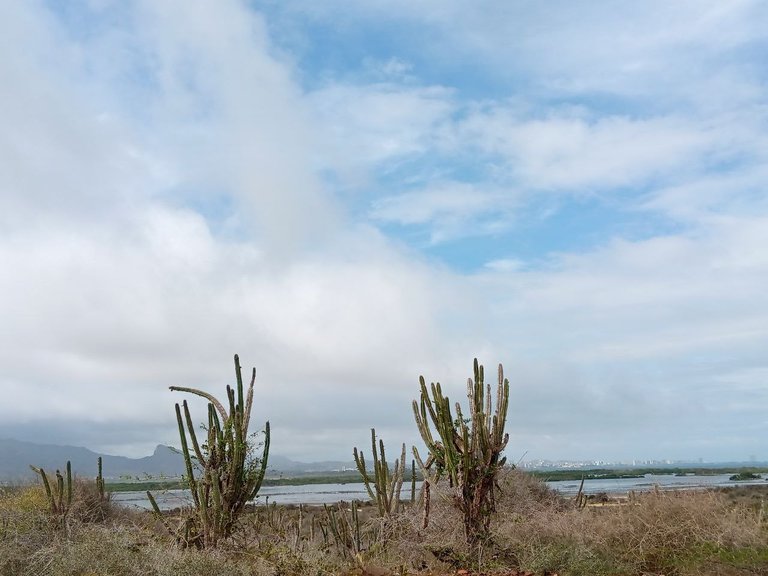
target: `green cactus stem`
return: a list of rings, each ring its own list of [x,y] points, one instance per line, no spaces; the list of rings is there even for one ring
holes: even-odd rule
[[[184,525],[184,534],[175,534],[180,543],[205,548],[215,547],[222,540],[230,536],[245,505],[256,497],[260,489],[266,472],[270,443],[270,427],[267,421],[265,425],[263,448],[259,457],[254,454],[257,448],[249,437],[248,430],[253,400],[255,377],[255,367],[246,393],[244,388],[239,357],[235,355],[236,388],[226,387],[228,409],[211,394],[193,388],[170,386],[170,390],[190,393],[208,399],[207,422],[207,436],[203,445],[199,443],[187,402],[174,405],[186,472],[185,479],[192,495],[194,512]],[[156,514],[162,518],[158,505],[150,495],[150,501]]]
[[[54,486],[52,486],[44,469],[30,465],[30,468],[41,477],[45,489],[51,515],[58,525],[62,527],[66,526],[66,519],[71,508],[73,493],[71,462],[67,461],[65,469],[66,477],[57,469],[55,473],[56,481]]]
[[[501,457],[510,437],[504,431],[508,406],[509,383],[503,374],[503,368],[499,364],[495,411],[492,409],[491,388],[485,385],[483,367],[474,359],[474,377],[467,380],[467,393],[470,412],[466,418],[459,403],[455,403],[455,417],[452,412],[449,398],[444,396],[440,383],[433,383],[427,388],[424,378],[420,377],[420,401],[413,400],[414,417],[429,455],[425,462],[414,446],[414,456],[424,476],[425,512],[425,525],[428,519],[430,485],[437,483],[443,475],[447,475],[450,487],[454,489],[455,503],[464,515],[465,535],[469,544],[475,544],[488,533],[491,516],[495,510],[494,492],[497,474],[507,460]]]
[[[406,448],[402,443],[401,457],[395,463],[393,471],[388,465],[383,440],[379,440],[377,451],[376,433],[374,428],[371,428],[371,448],[373,459],[373,478],[368,471],[363,453],[355,447],[352,452],[358,469],[363,479],[364,484],[370,497],[377,505],[380,517],[388,517],[395,513],[400,505],[400,496],[403,482]]]

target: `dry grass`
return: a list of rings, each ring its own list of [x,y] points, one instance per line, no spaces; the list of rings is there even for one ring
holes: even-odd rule
[[[407,509],[388,520],[376,519],[373,507],[361,508],[360,544],[334,539],[328,528],[329,518],[323,507],[262,507],[245,514],[236,536],[214,551],[180,550],[150,514],[126,511],[98,501],[87,482],[78,487],[68,532],[58,529],[47,520],[45,494],[36,486],[0,493],[0,576],[93,576],[250,575],[254,576],[356,574],[453,574],[459,568],[502,574],[513,569],[528,570],[536,574],[635,576],[645,574],[725,576],[768,573],[768,530],[763,497],[705,492],[649,493],[621,506],[591,506],[581,511],[537,480],[516,471],[507,471],[501,480],[491,538],[474,551],[466,548],[461,515],[453,506],[449,492],[434,491],[430,526],[424,529],[419,509]],[[351,521],[349,509],[337,511],[338,520]]]
[[[533,571],[547,571],[571,574],[721,574],[726,564],[731,573],[768,573],[768,532],[761,516],[752,509],[734,503],[722,494],[702,491],[654,492],[639,495],[621,505],[609,506],[590,506],[583,510],[562,507],[562,503],[541,507],[527,514],[501,513],[494,535],[497,540],[513,551],[519,564]]]

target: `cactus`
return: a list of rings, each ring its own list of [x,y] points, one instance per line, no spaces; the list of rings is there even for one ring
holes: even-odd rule
[[[388,517],[397,510],[400,504],[400,496],[403,482],[406,448],[403,443],[400,459],[395,462],[394,468],[391,472],[387,462],[383,440],[379,440],[379,450],[377,446],[375,429],[371,428],[371,444],[373,459],[373,479],[368,472],[363,453],[355,447],[352,452],[358,469],[362,477],[367,491],[371,499],[377,503],[379,517]]]
[[[71,462],[67,460],[66,467],[66,482],[65,478],[57,468],[56,473],[56,484],[52,487],[44,469],[30,465],[30,468],[41,477],[44,486],[52,517],[60,527],[66,526],[66,519],[71,508],[73,490],[71,466]]]
[[[577,493],[573,501],[574,507],[579,510],[585,509],[588,503],[588,498],[583,490],[585,479],[584,475],[582,475],[580,485]]]
[[[325,545],[328,545],[330,534],[338,551],[345,557],[352,557],[362,552],[363,548],[357,500],[352,500],[350,507],[350,516],[348,516],[342,502],[337,503],[335,508],[323,503],[327,525],[320,523],[323,532]]]
[[[239,357],[234,355],[237,388],[226,387],[229,411],[212,394],[192,388],[170,386],[170,390],[190,393],[205,398],[209,401],[208,408],[207,441],[203,445],[199,444],[187,403],[183,400],[182,407],[177,403],[175,409],[180,438],[186,469],[186,480],[192,495],[195,513],[183,524],[184,530],[171,530],[182,545],[203,548],[216,547],[219,541],[231,535],[238,517],[247,503],[256,497],[265,475],[270,443],[269,421],[265,426],[265,437],[261,457],[253,457],[254,444],[248,438],[248,429],[253,397],[255,367],[245,396]],[[153,497],[149,494],[150,501],[156,514],[164,520]],[[195,469],[199,472],[196,478]]]
[[[455,503],[463,514],[465,535],[469,545],[477,543],[488,533],[491,515],[495,510],[494,492],[497,474],[507,460],[500,456],[508,442],[509,436],[504,431],[508,406],[509,382],[504,378],[502,365],[498,370],[498,385],[495,411],[492,412],[491,392],[490,385],[484,386],[484,368],[474,359],[474,379],[468,379],[467,386],[470,413],[466,419],[459,403],[455,403],[456,417],[452,413],[449,398],[444,396],[439,383],[432,383],[428,390],[424,378],[420,377],[420,402],[413,400],[413,410],[418,428],[429,454],[425,462],[414,446],[414,456],[424,476],[424,487],[425,525],[428,521],[430,484],[436,484],[444,474],[448,476],[450,486],[454,489]],[[430,428],[430,421],[439,439],[435,439]]]
[[[108,499],[105,493],[105,483],[103,477],[102,462],[102,458],[100,455],[97,460],[98,473],[96,479],[96,485],[99,497],[100,502],[104,502],[108,500]]]

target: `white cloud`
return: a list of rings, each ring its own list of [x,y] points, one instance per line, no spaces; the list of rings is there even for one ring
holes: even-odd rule
[[[503,259],[497,259],[489,261],[484,264],[485,268],[495,271],[502,272],[516,272],[522,270],[525,266],[525,262],[519,259],[509,258],[505,258]]]
[[[696,169],[703,153],[714,147],[717,135],[711,130],[674,118],[633,119],[625,117],[604,117],[592,120],[577,114],[551,116],[536,120],[517,118],[510,109],[499,106],[470,115],[459,127],[457,141],[500,156],[510,177],[533,189],[577,190],[587,192],[630,185],[640,186],[659,176],[682,175]]]
[[[449,119],[454,107],[451,101],[451,91],[440,86],[412,87],[386,83],[367,85],[334,84],[309,95],[310,101],[319,116],[326,143],[320,158],[324,165],[330,166],[352,182],[365,179],[365,174],[374,167],[387,172],[404,159],[424,154],[434,147],[440,133],[440,127]]]
[[[669,3],[659,0],[637,3],[559,1],[546,3],[482,1],[469,5],[461,1],[385,2],[374,1],[362,3],[339,0],[306,7],[308,3],[293,3],[289,10],[307,10],[313,19],[340,20],[359,24],[368,20],[386,23],[396,29],[408,26],[418,35],[428,35],[430,55],[436,65],[443,67],[458,63],[490,71],[493,77],[512,80],[516,87],[520,79],[530,81],[537,90],[572,93],[618,94],[634,98],[657,98],[656,105],[663,107],[674,101],[721,106],[728,103],[749,101],[756,95],[754,74],[759,68],[759,59],[749,59],[750,65],[744,66],[740,56],[765,39],[761,24],[766,19],[766,6],[757,0],[747,0],[724,3],[714,0]],[[741,88],[727,94],[719,89],[726,85]]]
[[[475,291],[488,303],[483,315],[503,319],[487,334],[495,345],[491,356],[509,358],[506,368],[515,383],[512,425],[516,438],[535,454],[547,445],[530,431],[552,426],[548,433],[578,453],[578,438],[602,446],[606,454],[620,454],[632,434],[642,434],[648,446],[673,434],[677,445],[667,448],[678,455],[696,453],[698,438],[727,433],[740,459],[760,450],[754,436],[735,415],[762,413],[768,406],[768,395],[760,377],[765,367],[764,349],[768,343],[768,301],[762,289],[768,279],[768,263],[759,252],[767,239],[765,217],[732,219],[711,224],[691,237],[669,237],[629,243],[620,240],[598,251],[556,258],[548,270],[493,270],[479,278]],[[591,437],[591,429],[606,436],[599,441]],[[748,397],[751,408],[742,412],[742,400]],[[765,419],[751,423],[764,431]],[[732,382],[744,382],[745,391],[733,386]],[[721,458],[736,457],[723,452]]]
[[[385,196],[374,201],[370,214],[372,219],[386,223],[394,223],[402,226],[425,225],[429,227],[430,232],[429,243],[436,244],[465,237],[482,236],[507,229],[516,222],[513,213],[518,203],[518,195],[513,191],[489,190],[470,184],[455,182],[436,182],[428,188],[391,196]]]

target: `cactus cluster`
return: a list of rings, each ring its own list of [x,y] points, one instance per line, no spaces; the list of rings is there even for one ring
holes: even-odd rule
[[[342,503],[338,503],[335,507],[323,504],[327,524],[321,521],[320,526],[324,542],[328,545],[331,537],[336,548],[346,557],[358,555],[363,551],[363,541],[361,535],[358,501],[354,500],[350,503],[349,516]]]
[[[55,474],[56,478],[56,484],[52,486],[44,469],[30,465],[30,468],[41,477],[45,490],[51,516],[60,527],[66,526],[66,520],[72,505],[73,486],[72,477],[71,462],[67,461],[65,469],[66,477],[57,469]]]
[[[377,504],[379,517],[388,517],[397,511],[400,505],[400,497],[404,475],[406,447],[403,442],[400,458],[395,461],[394,469],[390,470],[387,460],[383,440],[379,440],[377,449],[376,433],[374,428],[371,428],[371,446],[373,461],[373,477],[369,474],[363,453],[355,447],[353,451],[353,456],[370,498]]]
[[[429,454],[426,460],[421,459],[418,449],[414,447],[414,455],[424,476],[425,525],[428,519],[430,485],[436,484],[444,474],[448,476],[450,485],[454,490],[456,504],[463,513],[465,533],[468,543],[473,544],[487,534],[491,515],[495,508],[494,492],[497,473],[507,460],[501,456],[510,436],[504,432],[509,396],[509,383],[503,374],[503,368],[499,364],[495,411],[492,411],[491,388],[485,385],[483,367],[474,359],[474,377],[467,380],[467,392],[470,413],[465,417],[459,402],[455,404],[455,417],[452,411],[449,398],[444,396],[440,383],[433,383],[427,388],[424,378],[420,377],[420,401],[413,400],[413,411],[418,428]]]
[[[266,471],[270,441],[270,422],[266,422],[263,449],[259,458],[253,455],[254,447],[248,433],[255,378],[255,367],[246,395],[244,388],[239,358],[235,354],[236,389],[226,388],[229,410],[211,394],[193,388],[170,386],[170,390],[185,392],[200,396],[208,400],[207,440],[201,445],[198,441],[191,415],[186,401],[175,407],[182,451],[186,468],[186,478],[194,504],[194,513],[184,522],[179,530],[173,530],[166,524],[183,545],[204,548],[215,547],[219,541],[230,536],[239,515],[247,503],[255,498],[261,486]],[[148,496],[157,515],[162,518],[159,507],[149,491]]]

